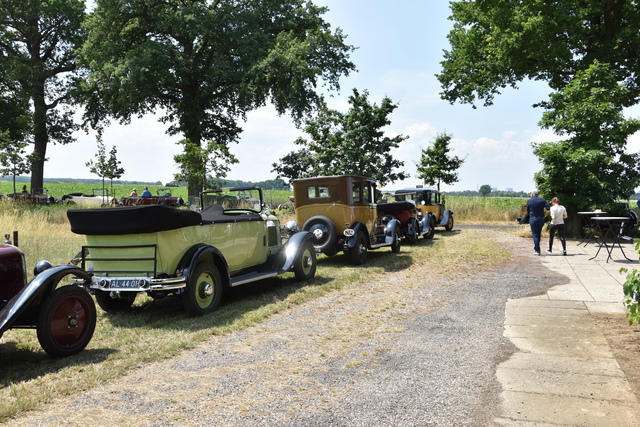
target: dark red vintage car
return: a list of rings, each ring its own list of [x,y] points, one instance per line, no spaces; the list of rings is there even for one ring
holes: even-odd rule
[[[378,203],[377,207],[378,217],[385,216],[395,218],[400,222],[401,228],[401,235],[412,243],[417,243],[420,236],[424,236],[424,238],[429,239],[433,238],[434,234],[434,227],[435,221],[429,212],[423,215],[413,202],[407,201],[394,201],[396,202]]]
[[[28,284],[24,253],[17,247],[10,244],[8,234],[6,243],[0,245],[0,338],[8,329],[36,329],[38,341],[45,352],[54,357],[70,356],[83,350],[91,340],[96,326],[96,309],[93,300],[84,287],[66,280],[71,279],[90,282],[90,275],[80,268],[72,265],[51,266],[47,261],[39,261],[34,269],[35,276]]]
[[[156,205],[176,206],[180,206],[184,205],[184,201],[182,197],[172,196],[170,189],[166,188],[161,188],[157,190],[157,196],[126,196],[122,197],[119,203],[120,206]]]
[[[39,204],[54,204],[56,201],[54,197],[48,195],[46,189],[33,189],[32,193],[27,192],[15,193],[8,194],[7,197],[11,198],[17,202],[36,205]]]

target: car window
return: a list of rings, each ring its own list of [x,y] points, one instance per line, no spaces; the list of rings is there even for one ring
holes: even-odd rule
[[[330,195],[330,187],[328,186],[309,186],[307,189],[307,195],[309,199],[324,198],[328,198]]]
[[[370,182],[365,182],[363,188],[364,186],[364,202],[367,203],[373,203],[374,198],[373,195],[373,190],[372,186]]]
[[[353,202],[356,203],[360,203],[362,199],[361,198],[361,189],[360,184],[362,184],[358,181],[354,181],[352,185],[352,194]]]

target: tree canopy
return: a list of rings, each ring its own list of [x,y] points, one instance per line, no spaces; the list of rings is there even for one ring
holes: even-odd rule
[[[94,12],[88,22],[89,38],[82,51],[83,63],[90,71],[86,88],[87,119],[96,127],[112,116],[126,123],[133,116],[151,112],[161,114],[161,121],[168,124],[168,134],[182,134],[189,143],[199,147],[208,142],[225,145],[236,142],[241,131],[238,122],[247,112],[271,102],[280,114],[290,111],[297,121],[319,104],[320,97],[316,92],[321,81],[331,89],[339,89],[339,77],[350,73],[355,68],[348,58],[353,48],[345,43],[345,37],[339,29],[332,32],[330,25],[321,18],[326,9],[302,0],[281,0],[253,1],[219,0],[214,2],[171,0],[98,0]],[[195,188],[191,179],[189,193],[193,197],[202,188]]]
[[[34,149],[30,159],[29,167],[32,171],[31,184],[32,188],[42,188],[47,145],[49,142],[65,144],[73,141],[72,132],[79,128],[73,121],[73,112],[69,107],[71,100],[71,94],[77,83],[74,72],[76,68],[76,50],[83,41],[84,33],[81,26],[85,16],[85,2],[81,0],[2,0],[0,4],[0,73],[2,96],[7,96],[19,104],[28,99],[32,104],[28,114],[30,135],[33,139]],[[27,141],[23,139],[15,142],[23,144]]]
[[[616,198],[629,198],[640,183],[638,172],[638,155],[626,153],[627,138],[640,129],[638,120],[625,118],[622,110],[639,102],[640,87],[640,3],[634,0],[575,0],[553,1],[524,0],[516,2],[498,0],[452,1],[454,27],[448,36],[452,49],[445,52],[441,73],[437,76],[443,88],[442,97],[448,101],[475,104],[479,99],[489,106],[504,87],[516,87],[519,82],[528,79],[546,81],[552,90],[549,100],[542,100],[536,105],[546,108],[540,124],[567,140],[533,144],[534,151],[544,168],[534,175],[535,182],[547,197],[560,196],[570,213],[590,207],[612,206]],[[570,232],[577,228],[579,221],[574,214]]]
[[[388,117],[398,106],[385,96],[380,105],[369,103],[367,90],[360,93],[356,88],[347,100],[351,108],[345,113],[323,107],[315,118],[309,118],[305,120],[304,130],[311,139],[299,138],[294,143],[304,148],[288,154],[280,159],[280,163],[273,163],[273,171],[290,180],[303,177],[335,175],[358,175],[374,178],[381,186],[410,177],[404,172],[395,171],[405,164],[394,158],[391,151],[407,138],[403,135],[385,136],[383,128],[391,123]]]
[[[451,157],[449,153],[451,150],[449,146],[452,136],[445,133],[437,135],[435,141],[428,147],[422,150],[420,161],[417,165],[418,178],[428,185],[437,185],[438,192],[440,189],[440,183],[451,184],[459,180],[457,171],[463,164],[465,160],[455,156]]]
[[[640,5],[635,0],[574,0],[552,1],[524,0],[518,2],[498,0],[451,1],[453,27],[448,37],[452,49],[445,51],[441,74],[437,75],[443,89],[442,97],[451,102],[475,103],[478,98],[489,106],[504,87],[516,87],[519,82],[528,79],[546,81],[554,91],[561,91],[580,70],[585,70],[596,61],[610,64],[615,77],[629,88],[629,96],[635,104],[640,93],[640,40],[637,36],[640,26]]]

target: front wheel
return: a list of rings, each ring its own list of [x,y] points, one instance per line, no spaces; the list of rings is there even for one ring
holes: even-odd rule
[[[394,240],[391,246],[391,249],[393,253],[399,253],[400,251],[401,245],[401,241],[400,228],[396,226],[394,233]]]
[[[432,217],[429,222],[429,226],[430,228],[429,232],[425,233],[424,236],[425,239],[431,239],[434,237],[435,231],[435,225],[436,227],[435,221]]]
[[[365,263],[367,259],[367,240],[365,235],[363,231],[359,231],[356,238],[356,245],[352,248],[349,249],[349,255],[353,265],[361,265]]]
[[[447,224],[445,225],[445,229],[446,231],[450,231],[452,230],[454,225],[454,221],[453,216],[449,216],[449,218]]]
[[[418,232],[419,225],[417,221],[413,220],[410,225],[414,232],[410,232],[407,236],[408,241],[413,244],[417,244],[419,235]]]
[[[96,308],[91,296],[83,289],[74,285],[67,285],[54,290],[43,302],[38,315],[36,327],[38,339],[42,348],[52,357],[64,357],[79,353],[88,345],[94,332],[96,324]]]
[[[296,279],[302,281],[311,279],[315,276],[316,268],[316,254],[314,246],[311,242],[307,242],[298,252],[293,267]]]
[[[223,287],[221,277],[217,268],[213,263],[207,262],[202,262],[198,264],[189,278],[189,282],[185,293],[183,296],[183,304],[188,313],[193,316],[201,316],[212,312],[217,309],[221,301]]]

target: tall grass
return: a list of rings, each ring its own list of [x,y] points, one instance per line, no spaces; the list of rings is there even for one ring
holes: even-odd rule
[[[492,224],[513,223],[516,218],[522,216],[521,206],[527,202],[526,198],[479,197],[454,196],[446,196],[446,207],[453,210],[455,221],[459,223],[477,224],[482,223]]]

